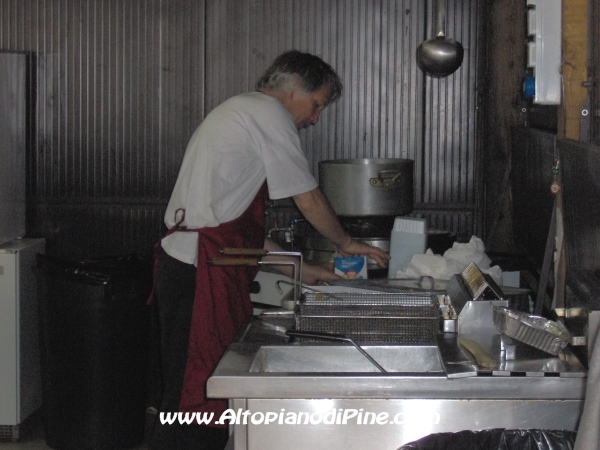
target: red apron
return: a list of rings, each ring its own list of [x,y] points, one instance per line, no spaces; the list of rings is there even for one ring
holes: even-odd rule
[[[236,266],[211,266],[205,262],[223,255],[218,252],[223,248],[263,248],[265,236],[264,223],[264,206],[268,188],[265,183],[249,207],[240,217],[215,227],[202,228],[198,231],[198,257],[196,277],[196,289],[191,322],[190,335],[182,393],[179,410],[183,412],[201,412],[214,413],[213,422],[218,420],[220,416],[227,408],[227,400],[206,399],[206,382],[225,350],[230,345],[243,323],[252,315],[253,309],[250,301],[249,286],[257,274],[258,267]],[[226,429],[227,424],[218,426]]]

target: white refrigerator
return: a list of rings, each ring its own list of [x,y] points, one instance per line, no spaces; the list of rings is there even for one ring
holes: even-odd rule
[[[19,239],[0,245],[0,438],[15,440],[19,438],[19,425],[35,411],[41,407],[41,385],[39,355],[39,331],[37,284],[36,276],[34,272],[35,260],[37,253],[44,253],[46,242],[42,239]]]
[[[25,235],[26,147],[26,53],[0,52],[0,291],[0,438],[18,439],[19,425],[33,412],[41,406],[41,387],[39,357],[39,332],[36,277],[34,273],[35,255],[44,252],[45,243],[43,239],[20,239]]]

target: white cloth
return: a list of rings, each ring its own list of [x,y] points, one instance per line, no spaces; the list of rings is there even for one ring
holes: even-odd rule
[[[280,199],[310,191],[318,185],[308,166],[306,158],[301,148],[298,133],[291,115],[279,100],[258,92],[237,95],[226,101],[213,110],[194,132],[187,147],[176,183],[165,214],[165,223],[168,229],[176,223],[175,212],[181,208],[185,209],[185,220],[182,225],[192,228],[213,227],[237,218],[247,209],[266,179],[271,199]],[[162,246],[169,255],[179,260],[190,264],[195,263],[197,255],[197,233],[175,232],[162,240]]]

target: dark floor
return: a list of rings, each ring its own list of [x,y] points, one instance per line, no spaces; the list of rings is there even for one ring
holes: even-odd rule
[[[33,414],[19,426],[19,440],[15,442],[4,440],[0,440],[0,450],[51,450],[52,448],[45,444],[44,435],[41,414],[42,413],[38,412]],[[146,450],[148,446],[144,445],[130,449],[132,450]]]

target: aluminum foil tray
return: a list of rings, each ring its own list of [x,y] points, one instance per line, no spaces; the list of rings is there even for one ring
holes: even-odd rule
[[[556,355],[567,346],[570,340],[570,335],[562,323],[549,320],[538,316],[534,316],[518,311],[514,311],[504,307],[493,306],[493,318],[494,324],[500,333],[550,354]]]

